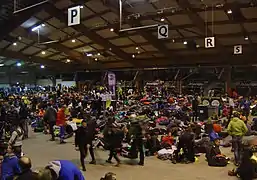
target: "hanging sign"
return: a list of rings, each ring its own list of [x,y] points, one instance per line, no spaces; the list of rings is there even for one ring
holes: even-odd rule
[[[109,72],[108,75],[108,85],[111,86],[115,86],[116,84],[116,76],[113,72]]]
[[[215,37],[206,37],[205,40],[205,48],[214,48],[215,46]]]
[[[243,51],[242,46],[243,45],[237,45],[235,46],[234,47],[234,53],[235,55],[240,54],[244,53],[243,52],[242,49]]]
[[[69,8],[68,11],[68,26],[71,26],[80,24],[80,8],[81,10],[80,6],[76,6],[76,7]]]
[[[159,25],[158,28],[158,39],[164,39],[168,38],[168,25]]]

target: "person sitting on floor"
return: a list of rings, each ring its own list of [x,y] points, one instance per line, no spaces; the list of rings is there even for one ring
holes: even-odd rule
[[[228,164],[228,160],[229,160],[225,155],[221,154],[220,147],[219,149],[220,143],[220,138],[216,136],[215,138],[209,147],[207,147],[206,154],[207,161],[209,166],[219,167],[223,167],[227,165]]]
[[[17,157],[14,152],[14,149],[10,146],[9,145],[7,149],[7,153],[4,157],[1,168],[1,180],[4,180],[13,179],[14,175],[20,173],[19,165],[18,163],[19,159]]]
[[[237,169],[228,172],[229,177],[230,176],[238,176],[243,180],[251,180],[257,177],[257,157],[253,155],[253,152],[249,149],[245,149],[243,153],[242,159],[241,163]]]
[[[187,127],[185,131],[182,135],[180,135],[177,147],[177,149],[174,153],[174,157],[172,162],[174,163],[179,162],[184,162],[186,163],[195,162],[195,155],[194,146],[195,136],[193,132],[192,131],[191,127]]]
[[[209,136],[210,137],[210,141],[212,142],[216,139],[219,139],[220,137],[218,133],[222,132],[221,131],[221,129],[219,125],[215,124],[213,124],[213,128]]]
[[[174,142],[174,138],[172,136],[172,132],[169,131],[167,135],[163,137],[161,142],[161,146],[165,148],[171,148]]]

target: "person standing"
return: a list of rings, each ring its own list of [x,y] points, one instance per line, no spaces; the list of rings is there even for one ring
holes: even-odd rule
[[[8,143],[8,145],[12,147],[14,150],[15,155],[19,158],[21,157],[22,149],[22,142],[24,134],[24,132],[22,128],[21,129],[21,124],[17,124],[16,126],[15,124],[15,128]]]
[[[55,124],[56,126],[56,123],[57,113],[55,109],[53,108],[51,102],[50,104],[49,102],[48,107],[44,115],[44,121],[48,123],[51,136],[50,142],[51,141],[55,141],[54,126]]]
[[[63,105],[62,104],[57,113],[56,124],[56,125],[60,127],[59,138],[60,136],[60,144],[65,144],[66,142],[64,141],[65,129],[66,120],[65,113],[65,106]]]
[[[232,136],[232,148],[234,149],[235,165],[239,165],[240,161],[241,161],[242,143],[242,137],[246,134],[248,130],[246,125],[245,124],[239,117],[240,117],[240,113],[238,112],[234,112],[233,115],[234,116],[231,120],[228,126],[227,130],[228,134]]]
[[[20,122],[22,125],[22,127],[24,131],[24,138],[28,138],[28,116],[29,114],[28,109],[26,104],[22,103],[21,104],[20,110],[19,112]]]
[[[92,159],[93,160],[89,163],[92,164],[96,164],[96,162],[94,154],[92,142],[94,137],[94,133],[92,129],[93,127],[88,126],[86,120],[83,120],[82,122],[82,126],[77,129],[75,137],[75,143],[76,149],[77,147],[80,152],[80,159],[83,172],[84,171],[86,171],[85,164],[85,162],[84,162],[87,155],[88,149],[88,145],[90,146],[89,149],[90,155]]]
[[[193,117],[193,121],[196,122],[198,117],[198,105],[199,103],[197,94],[196,94],[193,99],[192,102]]]

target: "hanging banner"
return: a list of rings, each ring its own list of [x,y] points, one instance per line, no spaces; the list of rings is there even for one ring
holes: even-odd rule
[[[215,46],[215,37],[206,37],[205,40],[205,48],[214,48]]]
[[[76,7],[69,8],[68,11],[68,26],[71,26],[80,24],[80,8],[81,10],[80,6],[76,6]]]
[[[243,52],[242,45],[238,45],[234,46],[234,53],[235,55],[242,54],[243,54]]]
[[[111,86],[115,86],[116,84],[116,75],[112,72],[108,72],[108,85]]]
[[[159,26],[158,27],[158,39],[164,39],[168,38],[168,33],[169,29],[168,31],[168,25],[161,25]]]

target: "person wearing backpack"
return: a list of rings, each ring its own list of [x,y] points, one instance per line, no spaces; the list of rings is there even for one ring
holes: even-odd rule
[[[12,131],[11,137],[8,143],[9,146],[13,147],[15,155],[19,158],[21,157],[22,149],[22,142],[24,134],[24,130],[21,128],[21,124],[17,124],[19,125],[16,125],[13,132]]]

